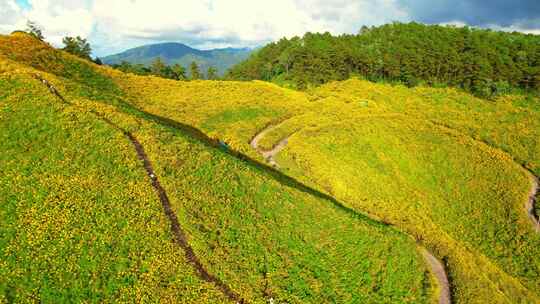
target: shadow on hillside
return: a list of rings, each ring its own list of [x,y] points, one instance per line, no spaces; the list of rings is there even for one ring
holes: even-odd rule
[[[246,155],[231,149],[225,150],[220,144],[218,140],[209,137],[200,130],[192,126],[164,117],[144,111],[129,103],[122,100],[116,99],[117,105],[126,112],[153,122],[177,132],[179,131],[196,140],[200,143],[208,147],[230,155],[243,162],[248,166],[257,170],[268,174],[281,184],[288,187],[296,189],[305,193],[328,201],[332,203],[334,207],[344,212],[353,217],[368,223],[373,226],[395,229],[392,225],[374,219],[366,215],[360,213],[344,205],[333,197],[308,186],[268,165],[262,163]]]

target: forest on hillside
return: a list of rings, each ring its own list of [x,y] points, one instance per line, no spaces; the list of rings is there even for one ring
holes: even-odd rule
[[[302,37],[285,38],[269,44],[254,54],[248,59],[232,68],[227,75],[227,79],[244,80],[258,79],[285,84],[301,89],[335,80],[343,80],[355,75],[373,81],[401,82],[411,87],[421,84],[435,86],[449,86],[460,87],[478,96],[489,97],[505,94],[517,89],[524,91],[540,91],[540,36],[515,32],[511,33],[465,27],[413,24],[394,23],[376,27],[362,27],[358,34],[334,36],[329,33],[307,33]]]

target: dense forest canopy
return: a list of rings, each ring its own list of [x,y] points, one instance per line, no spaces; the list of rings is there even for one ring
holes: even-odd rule
[[[540,90],[540,36],[529,34],[500,32],[466,27],[427,25],[416,23],[394,23],[376,27],[363,27],[357,35],[348,35],[334,36],[330,34],[307,33],[303,37],[285,38],[266,46],[254,54],[248,59],[232,68],[227,75],[229,79],[246,80],[258,79],[286,83],[301,89],[335,80],[342,80],[356,75],[375,81],[398,81],[410,86],[421,84],[440,86],[447,85],[459,87],[484,97],[508,93],[511,89]]]

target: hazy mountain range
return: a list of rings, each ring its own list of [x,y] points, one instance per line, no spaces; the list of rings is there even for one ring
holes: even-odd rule
[[[104,63],[109,65],[118,64],[124,61],[134,64],[141,64],[148,65],[159,56],[160,58],[170,65],[177,63],[189,68],[189,66],[194,60],[200,66],[201,71],[205,71],[211,66],[217,68],[219,74],[221,75],[232,66],[242,61],[248,57],[253,50],[249,48],[228,48],[204,50],[195,49],[184,44],[171,42],[172,43],[163,43],[146,45],[130,49],[120,53],[101,58]]]

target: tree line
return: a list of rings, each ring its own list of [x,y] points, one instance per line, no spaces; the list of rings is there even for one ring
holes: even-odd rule
[[[514,89],[540,91],[540,36],[515,32],[510,33],[464,27],[426,25],[412,22],[407,24],[394,23],[376,27],[362,27],[358,34],[334,36],[328,33],[307,33],[302,37],[295,37],[268,44],[245,61],[230,69],[226,75],[227,79],[244,80],[257,79],[285,83],[301,89],[335,80],[343,80],[353,76],[359,76],[372,81],[400,82],[409,86],[423,85],[460,87],[479,96],[486,97],[508,93]]]
[[[196,80],[200,79],[215,80],[219,79],[217,69],[212,66],[208,67],[205,75],[201,72],[198,64],[194,60],[189,67],[189,76],[186,68],[179,64],[167,65],[159,56],[148,66],[141,64],[133,64],[126,61],[123,61],[119,64],[112,65],[112,67],[127,73],[131,73],[139,75],[152,75],[168,79],[183,80]]]
[[[190,64],[188,76],[186,68],[178,64],[171,65],[167,65],[162,59],[158,57],[148,66],[141,64],[134,64],[124,61],[118,64],[111,66],[124,72],[133,73],[139,75],[152,75],[169,79],[182,80],[194,80],[201,79],[216,80],[219,78],[217,69],[212,66],[208,67],[205,76],[200,70],[198,64],[194,61]],[[93,59],[91,58],[92,49],[90,44],[86,39],[79,36],[73,37],[67,36],[62,39],[64,46],[62,50],[84,59],[92,61],[97,64],[101,65],[102,61],[97,57]],[[37,39],[44,41],[42,30],[36,23],[29,20],[25,31]]]

